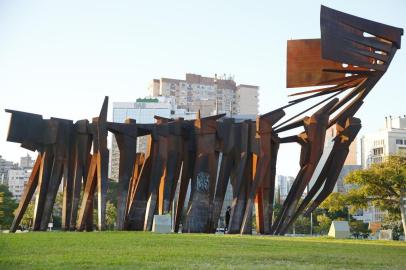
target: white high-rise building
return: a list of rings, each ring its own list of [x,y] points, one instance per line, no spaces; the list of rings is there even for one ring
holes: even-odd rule
[[[361,163],[363,168],[368,168],[371,164],[375,163],[379,163],[383,161],[386,156],[400,152],[406,152],[406,117],[394,117],[390,116],[385,118],[384,128],[383,128],[376,132],[365,134],[361,139]]]
[[[28,153],[27,154],[27,155],[23,157],[20,158],[20,167],[23,168],[28,169],[33,167],[34,165],[34,161]]]
[[[277,175],[276,177],[275,190],[276,196],[279,195],[282,202],[283,201],[286,199],[286,198],[292,186],[295,179],[295,178],[291,176]],[[279,192],[279,194],[276,193]]]
[[[406,117],[404,116],[394,117],[390,116],[385,118],[384,127],[378,131],[366,134],[361,139],[361,160],[362,168],[368,168],[372,164],[381,162],[389,155],[402,152],[406,152]],[[367,209],[364,209],[362,215],[356,218],[363,220],[365,222],[382,222],[386,212],[380,210],[375,207],[371,206]]]
[[[176,105],[173,98],[167,97],[152,97],[150,98],[140,98],[135,101],[137,102],[113,102],[113,122],[123,123],[128,118],[135,119],[138,124],[146,124],[155,123],[154,115],[169,118],[179,118],[181,117],[187,120],[196,118],[196,113],[192,112],[188,112],[184,109],[179,109]],[[110,178],[116,180],[118,179],[119,159],[119,150],[115,138],[113,136],[110,154]],[[137,139],[137,152],[146,152],[146,135]]]
[[[26,184],[28,180],[31,173],[31,169],[24,169],[21,168],[17,169],[10,169],[8,173],[8,185],[9,191],[13,194],[13,198],[17,200],[20,200]]]
[[[5,160],[0,154],[0,184],[8,185],[7,184],[8,177],[8,173],[11,169],[15,169],[18,168],[18,164],[14,163],[15,162]]]
[[[173,97],[177,106],[191,112],[195,112],[200,110],[202,116],[208,116],[216,113],[225,113],[229,116],[239,114],[256,116],[258,113],[258,94],[259,86],[241,84],[237,86],[233,78],[224,76],[220,78],[219,76],[211,77],[204,77],[200,75],[192,74],[187,74],[185,80],[165,78],[157,79],[152,80],[149,86],[149,94],[154,97],[158,96]]]

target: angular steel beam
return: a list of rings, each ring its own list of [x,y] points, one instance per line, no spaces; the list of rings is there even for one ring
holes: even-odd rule
[[[274,232],[277,234],[284,234],[287,229],[287,225],[295,212],[302,194],[309,182],[320,159],[323,152],[325,135],[329,119],[329,111],[338,101],[337,97],[328,103],[310,117],[304,119],[303,124],[304,124],[305,132],[299,135],[298,140],[302,147],[300,161],[301,168],[284,203],[280,214],[274,228]]]
[[[224,116],[224,114],[203,118],[198,115],[198,117],[194,122],[194,131],[196,135],[196,157],[194,173],[191,185],[191,193],[188,207],[186,220],[184,228],[184,232],[199,233],[206,233],[210,232],[212,212],[212,207],[216,182],[217,165],[218,155],[215,150],[216,142],[216,134],[217,122],[216,120]]]
[[[182,135],[183,145],[182,162],[183,160],[179,186],[179,191],[177,199],[174,220],[174,232],[178,232],[181,224],[182,218],[185,219],[183,213],[185,205],[186,194],[193,175],[195,165],[196,153],[196,144],[193,125],[193,122],[189,121],[185,121],[182,127]],[[182,230],[186,228],[182,228]]]
[[[158,191],[160,183],[165,177],[165,171],[167,163],[168,157],[168,138],[169,132],[168,125],[165,121],[158,119],[156,125],[154,125],[151,133],[151,137],[153,142],[151,145],[153,154],[151,164],[151,170],[148,189],[147,199],[147,203],[145,215],[144,226],[144,231],[148,231],[152,229],[153,218],[158,209]]]
[[[93,146],[93,154],[96,158],[96,162],[97,170],[96,168],[97,182],[97,195],[98,227],[99,231],[105,230],[106,226],[106,200],[108,184],[108,168],[109,152],[107,148],[107,119],[108,101],[108,97],[106,96],[103,103],[99,116],[93,119],[92,124]]]
[[[16,231],[27,208],[38,185],[39,174],[42,158],[41,154],[39,153],[34,164],[31,174],[28,180],[25,188],[20,200],[18,208],[15,211],[15,216],[12,223],[10,228],[10,232],[16,232]]]
[[[82,180],[83,182],[83,186],[85,186],[88,173],[89,164],[91,159],[90,150],[91,150],[92,140],[89,130],[88,131],[89,124],[88,120],[80,120],[75,123],[74,128],[74,145],[73,160],[74,164],[72,166],[73,171],[72,175],[73,179],[72,188],[72,203],[70,213],[67,209],[67,214],[70,214],[70,219],[69,230],[75,230],[78,216],[78,210],[80,198],[80,194],[82,189]],[[65,193],[64,197],[68,195]]]
[[[183,150],[184,144],[182,135],[183,129],[183,119],[175,119],[177,120],[167,121],[168,128],[167,145],[167,157],[166,167],[159,186],[158,203],[158,212],[160,215],[164,214],[169,213],[172,203],[174,199],[175,192],[180,175],[182,163],[183,155]]]
[[[337,124],[337,134],[334,140],[333,148],[319,176],[314,185],[305,199],[302,203],[301,208],[304,209],[307,204],[316,194],[316,188],[318,192],[320,185],[318,183],[325,179],[324,186],[316,198],[312,203],[310,207],[306,210],[305,215],[309,214],[311,212],[317,207],[330,195],[333,190],[345,161],[348,154],[350,145],[355,139],[361,127],[361,121],[357,118],[349,118],[345,123],[341,123],[342,125]]]
[[[236,147],[239,147],[240,156],[235,166],[234,174],[231,177],[231,181],[233,188],[233,200],[232,204],[228,232],[230,234],[240,233],[247,201],[249,193],[249,189],[253,181],[252,160],[252,153],[249,146],[250,142],[250,131],[253,126],[250,120],[246,120],[239,125],[239,130],[235,130],[241,135],[236,138],[240,139],[236,141]],[[251,218],[247,220],[248,225],[242,233],[250,235],[252,230],[250,224],[252,224]]]
[[[123,230],[125,227],[125,222],[127,211],[127,199],[129,192],[129,188],[130,180],[134,173],[134,167],[136,158],[137,148],[137,130],[136,121],[132,119],[126,119],[125,123],[107,123],[107,129],[112,132],[115,136],[120,153],[119,170],[118,195],[117,198],[117,230]]]
[[[280,109],[263,115],[256,119],[255,137],[251,136],[251,150],[253,154],[253,171],[254,179],[250,187],[249,196],[247,202],[241,229],[241,233],[245,232],[250,225],[250,220],[252,216],[252,206],[255,199],[257,220],[257,231],[264,233],[270,233],[270,227],[269,222],[271,219],[270,211],[272,211],[272,205],[269,205],[270,201],[268,195],[265,199],[261,196],[262,191],[258,193],[259,189],[264,182],[267,187],[272,187],[274,180],[270,177],[275,174],[270,173],[272,152],[277,150],[277,148],[272,149],[272,138],[277,136],[273,131],[272,126],[278,122],[286,113]]]

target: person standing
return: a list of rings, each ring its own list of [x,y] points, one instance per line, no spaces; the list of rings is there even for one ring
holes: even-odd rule
[[[231,208],[232,207],[228,206],[225,214],[225,224],[226,222],[225,226],[226,224],[225,228],[225,232],[228,231],[229,224],[231,212]]]

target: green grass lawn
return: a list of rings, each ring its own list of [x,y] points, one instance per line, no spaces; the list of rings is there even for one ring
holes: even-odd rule
[[[210,268],[221,269],[406,269],[406,243],[386,241],[348,240],[336,240],[324,238],[302,238],[218,235],[188,234],[174,234],[162,235],[150,233],[134,232],[108,232],[76,233],[53,232],[44,233],[0,234],[0,269],[138,269],[142,268],[155,269],[206,269]]]

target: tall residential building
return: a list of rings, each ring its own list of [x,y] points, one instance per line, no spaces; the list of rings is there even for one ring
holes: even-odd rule
[[[135,119],[137,123],[144,124],[155,123],[154,115],[169,118],[177,118],[181,117],[187,120],[195,118],[195,113],[188,112],[184,109],[179,109],[176,105],[173,98],[165,97],[154,97],[152,98],[140,98],[135,101],[137,102],[113,102],[113,122],[123,123],[128,118]],[[119,150],[115,138],[113,136],[110,154],[110,178],[116,180],[118,179],[119,159]],[[147,140],[146,136],[137,138],[137,151],[145,153]]]
[[[280,197],[281,201],[284,201],[286,198],[292,186],[295,179],[295,178],[291,176],[278,175],[276,176],[276,180],[275,187],[276,185],[275,191],[277,194],[275,195]],[[280,193],[278,195],[277,191],[278,192]]]
[[[26,184],[28,180],[31,173],[31,169],[26,169],[19,168],[15,169],[10,169],[8,173],[8,187],[9,191],[13,194],[13,198],[19,200],[20,200]]]
[[[5,160],[0,154],[0,184],[4,184],[7,185],[8,176],[8,172],[12,169],[14,169],[18,168],[18,164],[14,163],[15,162]]]
[[[28,153],[26,156],[20,158],[20,164],[15,164],[12,168],[8,170],[7,178],[7,182],[8,188],[13,195],[14,199],[20,200],[22,194],[30,176],[32,169],[34,165],[34,161]]]
[[[34,166],[34,161],[28,153],[27,154],[27,155],[23,157],[20,158],[20,167],[24,169],[31,168]]]
[[[406,152],[406,117],[394,117],[390,116],[385,118],[384,128],[383,128],[376,132],[365,134],[361,139],[361,163],[363,168],[368,168],[371,164],[376,163],[382,162],[385,157],[399,152]]]
[[[221,77],[204,77],[200,75],[192,74],[187,73],[185,80],[165,78],[157,79],[153,79],[149,86],[149,94],[154,97],[159,96],[173,97],[177,106],[190,112],[196,112],[200,110],[202,116],[208,116],[216,113],[225,113],[229,116],[238,114],[247,115],[258,115],[258,94],[259,88],[258,86],[242,84],[236,85],[235,81],[231,78]]]

